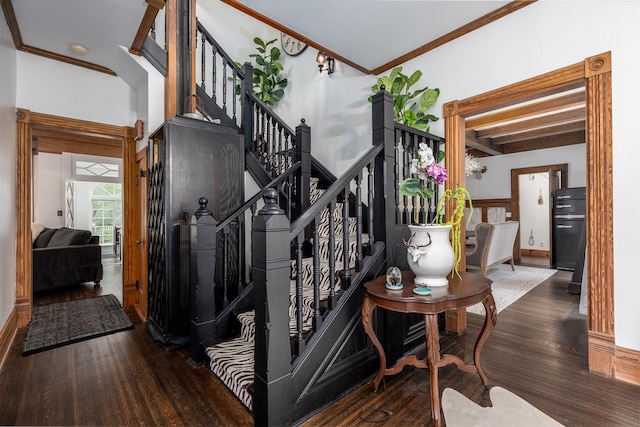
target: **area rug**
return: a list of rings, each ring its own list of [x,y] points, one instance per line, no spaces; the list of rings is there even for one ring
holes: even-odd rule
[[[22,354],[27,355],[85,340],[133,328],[133,325],[117,298],[113,294],[33,307],[32,321],[28,324]]]
[[[557,427],[562,425],[520,397],[500,387],[493,387],[490,391],[491,407],[483,407],[470,400],[460,393],[450,388],[444,390],[442,396],[442,410],[447,427]]]
[[[488,278],[492,280],[492,291],[498,313],[504,309],[556,272],[554,269],[528,267],[516,265],[513,272],[509,264],[501,264],[487,271]],[[467,307],[467,312],[484,315],[485,312],[483,304],[478,304],[473,306]],[[479,274],[479,272],[473,272]]]

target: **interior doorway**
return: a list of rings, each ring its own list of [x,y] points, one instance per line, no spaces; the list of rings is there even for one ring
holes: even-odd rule
[[[511,184],[512,220],[520,221],[520,231],[516,239],[516,248],[520,248],[520,254],[524,265],[526,257],[532,257],[531,263],[542,266],[551,267],[553,258],[552,207],[550,202],[556,189],[567,187],[568,177],[568,164],[556,164],[531,167],[511,169]]]
[[[132,213],[128,211],[135,205],[129,202],[131,193],[126,184],[131,181],[131,167],[127,168],[128,152],[135,149],[134,128],[110,125],[63,117],[55,116],[18,109],[16,114],[17,128],[17,180],[16,191],[17,195],[16,224],[17,233],[16,246],[16,312],[18,320],[18,327],[25,327],[30,321],[33,307],[32,254],[31,224],[32,220],[32,157],[34,149],[55,153],[70,152],[98,156],[124,158],[124,185],[123,189],[124,207],[124,227],[130,220]],[[124,306],[126,304],[128,276],[137,275],[137,269],[122,268]],[[123,244],[126,245],[128,238],[123,235]],[[123,262],[127,253],[123,251]]]
[[[516,83],[462,100],[452,101],[444,105],[445,135],[449,147],[444,158],[451,177],[447,182],[447,188],[465,184],[464,163],[466,128],[465,118],[506,107],[544,96],[553,95],[582,86],[586,87],[585,93],[586,151],[587,200],[586,221],[588,295],[589,371],[615,378],[617,364],[614,323],[614,273],[613,242],[610,237],[613,233],[613,187],[611,178],[612,172],[612,74],[611,51],[587,58],[583,61]],[[463,330],[466,324],[457,324],[457,330]],[[458,317],[466,322],[466,315]]]

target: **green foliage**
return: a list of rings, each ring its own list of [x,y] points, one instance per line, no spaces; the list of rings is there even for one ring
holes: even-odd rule
[[[439,118],[431,114],[427,114],[425,111],[435,104],[440,92],[438,88],[433,89],[426,87],[419,89],[411,89],[418,82],[422,76],[422,72],[418,69],[410,76],[405,75],[402,71],[402,67],[396,67],[391,72],[389,76],[380,77],[372,88],[373,94],[378,93],[383,85],[388,92],[394,97],[394,120],[396,121],[423,131],[429,131],[429,122],[435,121]],[[367,98],[371,101],[372,97]]]
[[[282,98],[284,94],[284,90],[288,84],[288,80],[282,73],[283,67],[279,60],[281,53],[280,49],[271,45],[275,43],[277,39],[267,41],[257,37],[253,39],[257,53],[249,55],[254,60],[253,71],[253,86],[254,94],[262,101],[266,104],[272,106],[278,103]],[[239,92],[239,86],[236,86],[236,92]]]
[[[454,264],[453,271],[459,275],[458,268],[463,252],[461,233],[462,229],[462,220],[465,214],[466,208],[466,200],[469,201],[470,214],[467,223],[470,221],[473,211],[473,207],[470,194],[464,187],[458,186],[453,190],[449,189],[445,191],[438,203],[434,222],[441,224],[452,225],[451,236],[451,241],[454,252]],[[451,202],[452,203],[450,217],[445,223],[444,219],[444,213],[446,205]]]
[[[433,198],[434,194],[434,190],[429,188],[420,180],[416,178],[407,178],[399,183],[399,191],[404,195],[409,197],[418,196],[426,200]]]

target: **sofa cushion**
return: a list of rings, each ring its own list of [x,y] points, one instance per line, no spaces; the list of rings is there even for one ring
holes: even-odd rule
[[[50,241],[52,237],[59,229],[51,229],[45,227],[39,234],[35,240],[33,244],[33,248],[46,248]]]
[[[47,227],[45,227],[45,223],[41,222],[35,222],[31,224],[32,240],[32,244],[35,243],[36,238],[40,235],[39,234]]]
[[[89,241],[91,236],[91,232],[86,230],[80,230],[70,229],[66,227],[61,227],[63,228],[58,229],[49,242],[48,247],[55,247],[75,245],[80,245],[87,244]]]

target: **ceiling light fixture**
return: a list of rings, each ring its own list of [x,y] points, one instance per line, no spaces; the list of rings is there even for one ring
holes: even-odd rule
[[[334,71],[335,60],[331,57],[324,54],[323,52],[319,51],[316,58],[316,62],[318,63],[319,72],[327,71],[327,74],[332,74]]]
[[[70,46],[70,50],[75,54],[79,56],[83,56],[89,53],[88,49],[84,46],[79,44],[73,44],[71,45]]]

